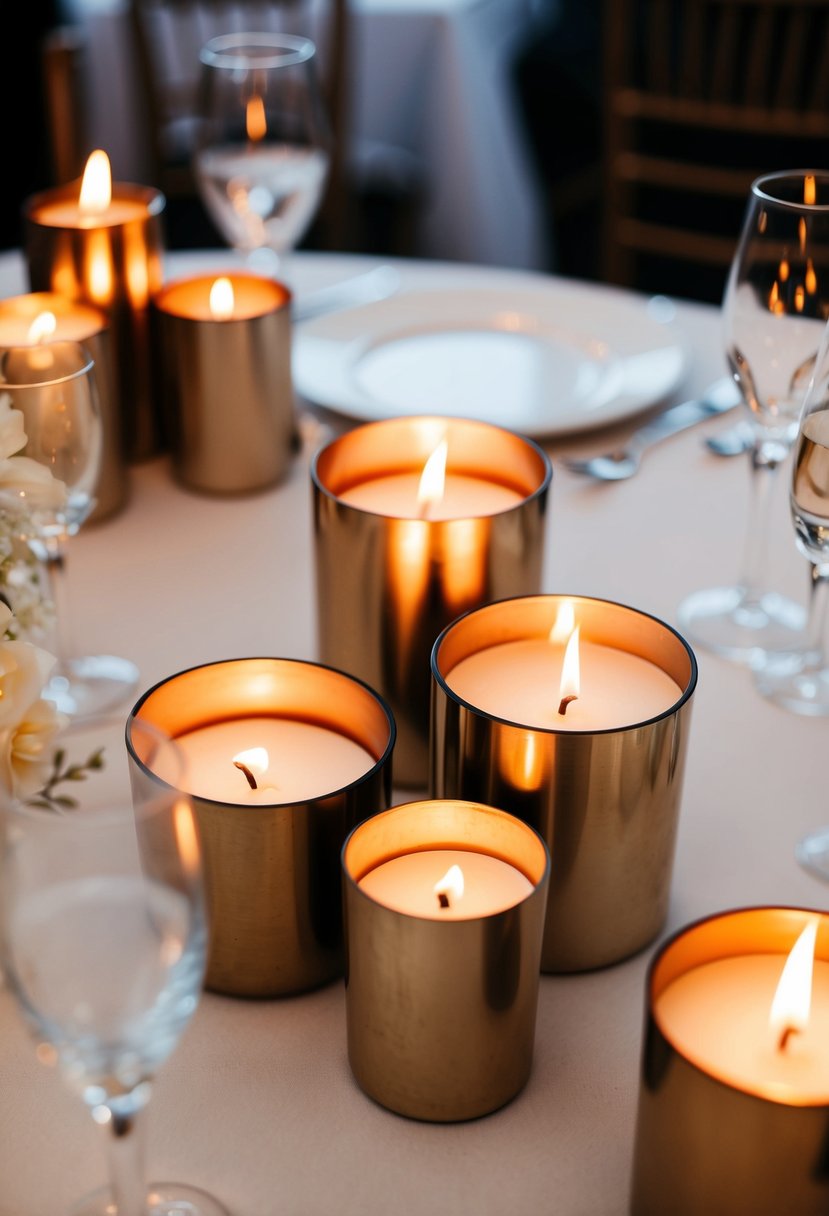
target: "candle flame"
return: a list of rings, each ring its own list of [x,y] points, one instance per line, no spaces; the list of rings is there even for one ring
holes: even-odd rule
[[[806,290],[810,295],[814,295],[817,290],[817,278],[812,259],[810,257],[807,261],[807,265],[805,279],[805,286]]]
[[[112,183],[110,162],[106,152],[99,149],[92,152],[87,161],[82,180],[79,201],[79,207],[82,213],[92,216],[104,213],[111,203]]]
[[[212,318],[216,320],[226,320],[232,317],[235,305],[234,291],[230,279],[226,277],[220,277],[215,280],[210,290],[209,299],[209,306]]]
[[[804,203],[807,205],[814,205],[816,201],[816,180],[814,175],[806,175],[804,179]]]
[[[808,1024],[810,1011],[813,965],[817,931],[817,921],[810,921],[803,930],[789,953],[778,984],[770,1010],[769,1023],[782,1051],[790,1034],[804,1031]]]
[[[579,627],[577,625],[572,632],[566,646],[563,660],[559,694],[560,698],[559,709],[560,714],[566,710],[567,701],[578,697],[580,693],[579,631]]]
[[[420,480],[417,497],[418,505],[424,515],[430,505],[441,501],[444,495],[446,466],[448,450],[448,442],[445,438],[439,443],[426,461],[424,465]]]
[[[267,749],[262,747],[255,747],[239,753],[233,757],[234,763],[239,763],[244,765],[256,774],[261,775],[267,771],[269,763],[269,755]]]
[[[790,272],[790,266],[788,260],[784,257],[779,264],[778,273],[778,277],[780,282],[784,283],[788,280]]]
[[[565,644],[575,629],[575,616],[574,607],[571,601],[565,599],[559,607],[555,621],[550,631],[549,638],[550,642],[558,644]]]
[[[248,138],[253,142],[258,142],[264,137],[267,131],[267,124],[263,98],[257,94],[248,99],[246,107],[246,130]]]
[[[55,334],[57,327],[57,317],[50,311],[43,311],[36,316],[29,327],[27,338],[30,343],[39,344],[49,339]]]
[[[449,907],[452,900],[459,901],[464,893],[464,880],[463,871],[457,864],[453,864],[446,873],[435,885],[433,889],[442,907]]]

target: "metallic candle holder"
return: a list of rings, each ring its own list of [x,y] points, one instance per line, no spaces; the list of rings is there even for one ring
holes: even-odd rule
[[[429,655],[436,636],[461,613],[496,598],[540,590],[545,516],[552,467],[546,454],[530,440],[486,423],[438,417],[408,417],[363,425],[335,439],[317,453],[311,469],[314,499],[319,650],[322,660],[360,676],[387,697],[400,731],[395,757],[395,782],[407,789],[425,788],[428,780],[429,720]],[[448,441],[447,480],[455,473],[516,492],[515,503],[490,514],[442,519],[409,517],[364,509],[341,500],[341,494],[397,473],[418,474],[444,436]]]
[[[37,292],[0,299],[0,349],[35,345],[39,339],[32,337],[32,326],[47,313],[55,318],[55,330],[46,332],[45,341],[80,341],[88,351],[95,364],[95,378],[102,418],[102,447],[101,464],[96,491],[96,504],[89,521],[99,521],[114,515],[126,505],[129,492],[129,476],[123,449],[117,387],[111,337],[106,316],[100,309],[72,301],[54,292]]]
[[[161,780],[150,759],[139,754],[132,730],[134,721],[148,721],[187,746],[187,737],[203,728],[252,719],[289,720],[327,729],[366,749],[366,771],[343,787],[325,789],[324,761],[318,757],[319,795],[291,802],[255,804],[214,800],[200,795],[195,763],[187,775],[203,843],[211,934],[206,986],[215,991],[236,996],[278,996],[314,988],[342,974],[343,952],[340,850],[349,831],[364,819],[389,806],[391,791],[391,760],[396,728],[387,706],[364,684],[338,671],[303,661],[277,658],[254,658],[222,661],[184,671],[153,686],[134,706],[127,724],[127,741],[134,780]]]
[[[759,907],[721,913],[684,928],[659,949],[649,968],[631,1203],[632,1216],[766,1216],[823,1216],[829,1209],[829,1043],[825,1031],[829,1006],[829,914],[804,909]],[[769,1009],[788,953],[809,921],[817,925],[811,1016],[821,1027],[792,1034],[781,1051],[780,1036],[769,1023]],[[717,1050],[726,1060],[713,1063],[710,1042],[696,1040],[705,1027],[717,1026]],[[748,1072],[739,1079],[731,1074],[739,1054],[743,1066],[750,1055]],[[674,984],[701,984],[701,988],[669,991]]]
[[[136,461],[150,457],[161,449],[161,437],[153,402],[149,324],[149,300],[161,285],[163,242],[161,218],[166,203],[163,194],[152,188],[113,182],[111,206],[101,214],[83,215],[78,206],[80,184],[75,183],[30,196],[24,205],[24,249],[32,291],[52,291],[73,300],[100,308],[107,315],[112,335],[123,440],[128,458]]]
[[[291,371],[291,292],[279,282],[258,275],[233,271],[178,280],[166,285],[153,299],[152,312],[157,332],[162,406],[169,434],[174,473],[183,486],[220,495],[259,491],[277,483],[286,473],[295,444],[296,426]],[[226,314],[210,307],[211,289],[221,277],[231,282],[233,302]]]
[[[346,1008],[349,1062],[357,1082],[370,1097],[397,1114],[437,1122],[468,1120],[487,1114],[510,1101],[524,1086],[531,1072],[539,982],[539,966],[550,859],[542,838],[517,819],[493,808],[465,802],[429,801],[403,804],[370,819],[352,831],[342,850],[347,949]],[[502,911],[479,911],[466,919],[442,920],[435,896],[436,918],[394,909],[365,892],[360,883],[382,864],[432,850],[461,850],[505,862],[523,875],[528,892]],[[485,900],[492,900],[494,883],[484,886]]]
[[[431,794],[435,797],[468,798],[504,808],[538,830],[554,854],[542,963],[544,972],[582,971],[614,963],[640,950],[657,936],[666,918],[693,692],[697,681],[697,664],[691,648],[672,628],[652,616],[620,604],[585,597],[542,595],[503,600],[467,614],[444,629],[432,652]],[[579,730],[556,727],[559,687],[550,688],[551,727],[530,726],[464,700],[452,687],[452,672],[464,659],[498,645],[532,638],[545,643],[562,603],[572,604],[582,640],[647,660],[677,683],[676,700],[665,712],[620,728]],[[582,702],[588,704],[589,687],[582,688]]]

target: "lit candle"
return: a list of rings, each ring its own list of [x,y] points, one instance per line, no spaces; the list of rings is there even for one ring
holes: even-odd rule
[[[388,806],[391,798],[391,759],[395,734],[393,719],[386,705],[362,682],[325,666],[290,659],[252,658],[216,662],[178,673],[148,690],[132,710],[126,731],[135,781],[172,782],[153,756],[141,754],[131,724],[148,721],[176,740],[185,759],[185,775],[179,780],[191,794],[203,843],[210,911],[211,942],[206,981],[208,988],[233,995],[272,996],[304,991],[342,974],[343,951],[340,849],[352,826]]]
[[[281,718],[252,717],[239,720],[211,724],[179,736],[176,741],[187,762],[188,792],[201,798],[227,803],[269,804],[302,802],[326,795],[350,785],[366,774],[376,763],[376,756],[344,734],[311,723]],[[252,751],[258,753],[246,763],[245,756]],[[245,775],[245,767],[252,774],[254,785]]]
[[[673,708],[683,691],[671,676],[649,660],[613,646],[580,638],[577,625],[565,634],[566,642],[556,641],[554,622],[547,637],[522,639],[485,647],[458,663],[447,676],[448,685],[458,696],[482,711],[522,725],[566,731],[593,731],[619,728],[646,721]],[[556,615],[572,607],[572,602],[566,599],[555,606]],[[567,653],[574,659],[570,681],[564,664]]]
[[[402,1115],[446,1122],[481,1116],[511,1100],[525,1084],[531,1069],[549,855],[540,835],[514,817],[492,807],[453,799],[403,804],[371,817],[351,831],[342,851],[348,951],[346,1003],[349,1061],[358,1083],[375,1100]]]
[[[756,908],[718,914],[681,930],[662,947],[651,964],[647,986],[647,1006],[631,1209],[634,1216],[646,1216],[667,1211],[686,1216],[702,1211],[737,1216],[779,1216],[780,1212],[814,1213],[826,1210],[829,1182],[825,1167],[825,1132],[829,1106],[829,915],[808,909]]]
[[[162,406],[172,451],[173,470],[180,483],[203,492],[235,494],[265,489],[281,479],[287,471],[294,446],[296,427],[291,371],[291,292],[283,285],[263,276],[236,271],[229,274],[195,276],[169,282],[157,294],[152,305],[160,342]]]
[[[556,856],[549,891],[543,970],[553,972],[589,969],[622,960],[657,936],[667,912],[691,701],[696,682],[696,662],[686,642],[665,623],[629,607],[586,597],[543,595],[501,600],[459,617],[444,629],[433,647],[431,793],[438,797],[466,797],[500,806],[532,824],[544,825],[545,840]]]
[[[546,502],[551,476],[550,462],[541,449],[527,439],[486,423],[443,417],[409,417],[364,425],[336,438],[315,455],[313,466],[319,647],[323,660],[357,673],[390,700],[400,732],[395,761],[397,782],[404,788],[421,788],[427,783],[429,743],[429,652],[437,634],[455,617],[492,599],[539,590]]]
[[[161,215],[166,201],[159,191],[146,187],[112,182],[109,160],[103,150],[95,150],[88,159],[82,181],[31,196],[24,206],[26,259],[33,290],[55,292],[71,300],[98,307],[107,315],[112,333],[122,429],[126,447],[134,460],[153,454],[159,446],[159,435],[152,402],[151,365],[147,312],[151,295],[160,287],[162,242]]]

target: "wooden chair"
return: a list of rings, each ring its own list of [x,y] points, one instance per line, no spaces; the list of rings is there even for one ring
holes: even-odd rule
[[[829,0],[605,0],[605,73],[603,278],[613,283],[719,301],[739,235],[750,183],[760,173],[784,168],[825,167],[829,160]]]
[[[371,188],[373,183],[356,180],[354,152],[348,113],[348,75],[350,44],[347,0],[131,0],[131,17],[154,168],[155,183],[170,200],[197,201],[197,192],[191,168],[199,76],[199,49],[209,37],[235,30],[279,31],[311,35],[318,46],[324,95],[332,127],[333,149],[326,192],[314,230],[316,242],[329,249],[345,249],[360,243],[355,231],[361,192]],[[411,220],[405,209],[417,207],[417,185],[414,173],[407,181],[404,176],[396,201],[405,217],[399,231],[408,232]]]

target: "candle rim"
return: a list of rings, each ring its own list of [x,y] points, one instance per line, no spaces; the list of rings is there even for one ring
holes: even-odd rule
[[[109,321],[103,310],[98,306],[79,299],[73,299],[58,292],[48,290],[20,293],[0,299],[0,324],[4,321],[32,321],[44,311],[55,311],[59,320],[63,317],[80,316],[91,324],[95,323],[98,327],[83,342],[109,330]],[[14,346],[21,349],[38,344],[37,342],[23,343],[15,342]],[[26,305],[31,305],[31,311]],[[19,307],[22,311],[16,312]]]
[[[48,342],[41,344],[33,343],[22,346],[17,344],[3,348],[0,357],[0,391],[21,392],[27,390],[41,389],[71,382],[93,371],[95,366],[95,361],[81,341],[61,340],[56,342]],[[23,352],[30,354],[39,347],[47,349],[77,352],[81,361],[73,371],[58,376],[45,379],[18,383],[4,379],[2,365],[8,355]]]
[[[748,957],[752,955],[779,956],[784,963],[786,952],[768,948],[752,950],[740,948],[731,953],[716,954],[672,977],[659,991],[655,992],[660,967],[664,965],[670,953],[684,938],[718,922],[726,922],[732,919],[764,914],[775,914],[818,918],[829,928],[829,912],[800,905],[774,904],[754,904],[727,908],[701,916],[679,927],[661,942],[649,961],[645,979],[645,1023],[651,1024],[668,1046],[684,1064],[709,1081],[729,1091],[735,1091],[747,1097],[776,1105],[808,1109],[829,1109],[829,1099],[817,1100],[798,1100],[796,1096],[762,1093],[749,1085],[738,1081],[724,1080],[718,1075],[689,1057],[675,1041],[658,1017],[655,1007],[659,996],[677,979],[705,965],[725,959]],[[823,954],[814,953],[816,961],[829,963],[829,951],[825,947]]]
[[[161,216],[166,206],[166,198],[162,191],[154,187],[134,183],[113,180],[111,201],[142,203],[146,208],[146,215],[107,223],[105,213],[94,218],[101,221],[88,227],[120,228]],[[23,203],[23,217],[33,225],[71,232],[87,230],[83,226],[71,224],[53,223],[37,214],[41,209],[55,203],[77,202],[80,190],[81,177],[72,182],[38,191],[30,195]]]
[[[385,769],[393,753],[397,735],[397,726],[391,709],[384,697],[362,679],[331,665],[310,660],[263,655],[254,655],[230,659],[220,659],[201,664],[194,664],[159,680],[142,694],[128,714],[125,725],[125,740],[128,756],[143,774],[155,781],[161,780],[138,755],[132,743],[131,728],[134,719],[143,722],[153,720],[141,717],[141,709],[156,691],[175,680],[196,671],[251,661],[305,666],[332,673],[361,688],[375,701],[383,716],[388,727],[388,739],[380,755],[364,773],[351,782],[313,798],[273,803],[231,803],[199,795],[191,795],[196,800],[212,806],[234,806],[245,812],[270,812],[295,808],[330,799],[361,787]],[[342,735],[358,745],[371,754],[364,742],[349,735]],[[207,725],[216,725],[218,721],[205,721],[193,726],[192,731]],[[337,733],[331,724],[308,722],[307,725],[318,725]],[[256,712],[257,717],[286,717],[288,716]],[[238,716],[220,721],[244,720],[245,715]],[[182,738],[184,731],[173,737]],[[301,721],[295,715],[292,720]]]
[[[430,656],[430,667],[433,678],[444,695],[478,717],[508,727],[562,738],[619,734],[649,726],[675,715],[692,698],[698,679],[698,664],[693,650],[685,638],[671,625],[655,615],[619,601],[609,600],[602,597],[556,592],[507,597],[474,607],[459,615],[442,630],[433,644]],[[453,689],[448,682],[439,665],[439,651],[448,636],[468,618],[478,613],[484,613],[499,606],[547,599],[570,599],[605,605],[628,611],[645,618],[662,627],[679,641],[687,655],[690,668],[688,680],[684,689],[678,684],[680,695],[672,705],[652,717],[624,725],[598,728],[565,729],[555,725],[547,726],[528,725],[482,709],[468,701]],[[496,641],[474,654],[514,641],[542,640],[545,634],[539,633]],[[649,662],[654,662],[640,655],[633,655]],[[551,704],[556,699],[553,693]]]
[[[214,271],[202,272],[181,276],[165,281],[152,297],[151,305],[156,311],[182,321],[200,325],[225,325],[244,323],[262,317],[276,314],[292,307],[294,296],[287,284],[264,275],[235,266],[225,266]],[[213,315],[197,318],[175,306],[169,299],[180,290],[205,286],[209,296],[209,290],[218,278],[228,278],[232,282],[240,280],[274,288],[275,296],[273,303],[264,311],[239,315],[219,316]]]

